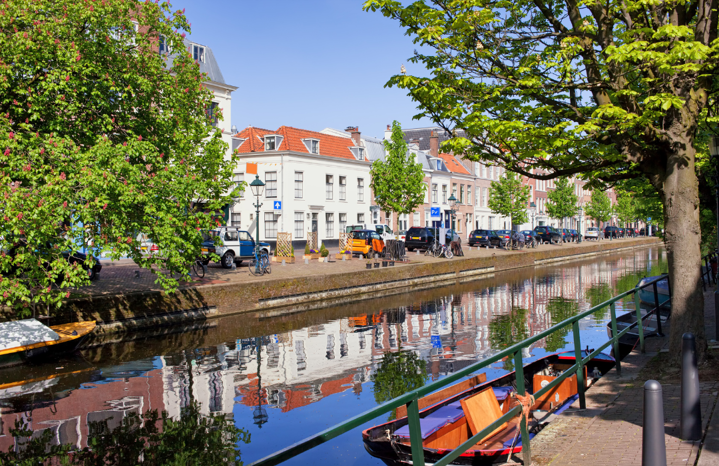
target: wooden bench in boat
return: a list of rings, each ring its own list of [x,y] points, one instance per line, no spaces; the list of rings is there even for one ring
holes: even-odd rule
[[[468,379],[445,388],[439,391],[430,394],[418,400],[418,408],[420,411],[425,408],[433,405],[449,398],[464,391],[486,382],[486,373],[482,373]],[[407,416],[406,406],[401,406],[397,408],[396,418],[398,419]]]
[[[565,379],[558,385],[540,397],[535,399],[535,403],[531,409],[536,410],[550,411],[562,404],[568,399],[578,393],[577,388],[577,379],[576,373]],[[541,389],[549,383],[550,383],[558,377],[535,374],[533,378],[533,393],[537,393]],[[584,386],[587,387],[587,369],[585,365],[584,370]],[[565,370],[572,366],[562,367],[555,365],[555,369],[561,370]]]

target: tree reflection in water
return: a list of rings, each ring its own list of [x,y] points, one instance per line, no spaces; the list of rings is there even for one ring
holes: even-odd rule
[[[422,360],[414,351],[401,350],[401,345],[397,352],[385,352],[376,371],[371,377],[373,384],[374,397],[378,404],[390,400],[424,385],[429,378],[426,367],[426,361]],[[391,412],[389,420],[395,419],[396,415],[396,409]]]
[[[575,300],[562,297],[554,297],[549,300],[547,304],[547,311],[551,317],[551,321],[552,327],[565,320],[578,314],[579,310],[578,304]],[[566,343],[565,338],[571,329],[572,325],[567,325],[546,337],[545,350],[551,353],[555,352],[564,347]]]
[[[612,298],[614,294],[609,283],[598,283],[588,288],[585,292],[585,297],[589,304],[590,308],[605,302]],[[592,313],[597,323],[603,322],[609,311],[609,307],[603,307]]]
[[[250,433],[234,426],[233,420],[224,414],[201,415],[199,403],[194,402],[183,409],[179,419],[173,421],[164,410],[160,415],[157,410],[146,411],[142,416],[130,412],[116,429],[108,429],[108,420],[90,424],[91,435],[88,441],[88,447],[78,450],[72,445],[53,445],[52,431],[48,429],[38,436],[20,424],[10,430],[19,447],[12,448],[6,453],[0,452],[0,464],[27,465],[45,464],[94,466],[134,464],[139,463],[168,466],[192,465],[203,466],[218,464],[242,465],[238,443],[250,443]]]
[[[489,333],[488,337],[492,349],[500,351],[529,337],[527,322],[529,311],[523,308],[515,307],[507,314],[496,315],[489,324]],[[514,362],[512,358],[505,358],[503,368],[508,371],[514,371]]]

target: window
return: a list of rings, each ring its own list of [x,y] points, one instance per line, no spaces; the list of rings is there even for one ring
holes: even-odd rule
[[[475,204],[477,207],[481,207],[480,190],[480,188],[478,187],[475,192]]]
[[[267,151],[271,151],[276,150],[276,138],[273,136],[268,136],[264,138],[265,144],[265,150]]]
[[[429,202],[430,188],[429,183],[425,183],[424,186],[424,203],[428,203]]]
[[[358,178],[357,181],[357,200],[360,202],[364,202],[364,179],[362,178]]]
[[[437,203],[438,201],[438,188],[437,184],[432,184],[432,201],[433,203]]]
[[[357,216],[357,223],[364,223],[365,219],[364,213],[358,213]]]
[[[351,147],[350,149],[354,156],[357,160],[363,160],[365,159],[364,152],[364,148],[360,147]]]
[[[274,212],[265,213],[265,238],[277,238],[277,220],[279,216],[273,213]]]
[[[459,199],[459,203],[462,204],[464,203],[464,185],[460,185],[460,192]]]
[[[212,121],[212,125],[213,127],[217,125],[218,121],[219,110],[219,104],[216,102],[211,102],[211,106],[207,109],[206,113],[208,118]]]
[[[452,186],[452,194],[457,200],[457,183],[453,183]]]
[[[420,214],[419,212],[415,212],[414,211],[413,216],[412,226],[419,226],[420,224]]]
[[[331,238],[333,236],[334,232],[334,214],[332,213],[327,213],[325,214],[326,218],[326,236],[327,238]]]
[[[467,204],[470,205],[472,204],[472,189],[471,185],[468,185],[467,188]]]
[[[241,227],[241,213],[232,213],[231,216],[231,222],[230,226],[239,227]]]
[[[295,198],[300,200],[303,196],[303,172],[295,172]]]
[[[448,196],[447,195],[447,185],[442,185],[442,203],[445,204],[447,203]]]
[[[303,239],[305,235],[304,234],[304,212],[294,212],[294,239]]]
[[[346,199],[346,177],[344,176],[340,176],[339,179],[339,200],[341,201],[345,201]]]
[[[332,200],[333,198],[333,175],[326,175],[326,199],[328,200]]]
[[[319,140],[315,139],[303,139],[302,141],[310,154],[319,154]]]
[[[244,182],[244,173],[235,173],[233,176],[233,181],[235,185],[235,186],[239,188],[242,182]],[[244,191],[240,191],[239,196],[239,198],[244,198]]]
[[[266,183],[265,192],[265,196],[268,198],[277,198],[277,172],[265,172],[265,185]]]
[[[169,44],[165,36],[163,35],[159,35],[159,39],[158,48],[159,53],[162,54],[171,53],[170,49]]]
[[[344,232],[346,231],[347,221],[347,214],[345,213],[340,213],[339,216],[339,230],[340,232]]]
[[[197,45],[193,45],[192,47],[193,51],[193,59],[197,62],[205,63],[205,48],[202,46]]]
[[[482,190],[483,206],[486,207],[488,206],[488,188],[484,187]]]

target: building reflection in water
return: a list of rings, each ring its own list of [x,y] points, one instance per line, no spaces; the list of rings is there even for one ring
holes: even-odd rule
[[[357,314],[274,334],[239,339],[210,347],[190,348],[108,367],[89,368],[85,378],[75,375],[70,387],[62,390],[62,378],[52,379],[33,390],[29,384],[20,384],[20,389],[0,390],[0,448],[6,450],[14,444],[8,430],[17,420],[36,430],[51,429],[54,441],[86,447],[90,422],[112,418],[114,425],[130,412],[140,413],[152,409],[165,410],[174,418],[194,400],[199,402],[203,413],[220,412],[232,415],[237,404],[252,410],[252,419],[237,421],[238,426],[272,424],[273,410],[286,413],[312,404],[336,394],[349,391],[359,397],[385,351],[411,350],[426,362],[428,377],[434,379],[461,369],[608,298],[620,288],[633,287],[639,276],[658,273],[660,268],[666,268],[663,250],[652,249],[617,259],[557,267],[546,273],[537,268],[530,276],[487,286],[483,280],[465,283],[462,290],[428,298],[416,293],[405,295],[406,305]],[[536,349],[555,351],[566,344],[563,336],[537,341],[523,356],[530,357]],[[603,326],[605,316],[598,314],[580,322],[580,330]]]

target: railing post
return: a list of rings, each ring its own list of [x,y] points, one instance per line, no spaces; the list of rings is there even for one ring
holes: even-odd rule
[[[640,292],[640,288],[636,287],[634,293],[634,297],[635,309],[637,320],[637,328],[639,336],[640,346],[640,352],[645,354],[644,334],[643,329],[643,325],[641,313],[641,308],[639,292]]]
[[[617,326],[616,315],[615,303],[613,301],[610,305],[611,323],[612,332],[613,336],[613,345],[616,364],[617,375],[621,377],[621,359],[619,341]]]
[[[656,280],[653,284],[653,289],[655,304],[655,314],[657,321],[657,335],[661,337],[664,336],[662,329],[660,310],[659,304],[658,289]]]
[[[420,423],[418,403],[418,398],[415,398],[407,404],[408,426],[409,426],[412,457],[413,465],[424,466],[424,459],[423,442]]]
[[[572,325],[574,341],[576,364],[578,365],[578,369],[576,373],[577,379],[577,390],[579,397],[580,409],[586,409],[585,391],[584,380],[585,380],[584,373],[583,357],[582,353],[578,320],[575,320]]]
[[[527,426],[527,419],[521,414],[520,425],[520,429],[522,444],[523,463],[526,465],[532,465],[531,456],[530,440]],[[521,350],[516,352],[514,356],[515,374],[517,393],[522,396],[526,396],[526,392],[524,372],[523,362],[521,352]]]

